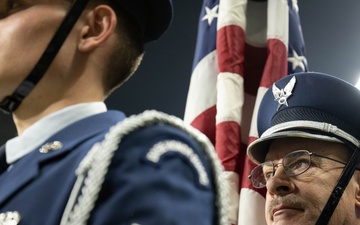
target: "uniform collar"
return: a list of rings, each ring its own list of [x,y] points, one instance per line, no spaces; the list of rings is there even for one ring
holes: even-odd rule
[[[25,130],[22,135],[14,138],[6,142],[6,157],[7,163],[11,164],[30,152],[34,149],[39,146],[56,133],[71,124],[75,122],[90,116],[97,114],[102,113],[107,111],[106,105],[102,102],[94,102],[90,103],[83,103],[67,107],[49,115],[45,117],[38,121],[30,127]]]

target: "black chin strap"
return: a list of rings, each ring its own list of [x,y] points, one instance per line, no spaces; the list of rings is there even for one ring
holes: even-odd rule
[[[33,89],[43,76],[47,70],[57,54],[69,33],[80,16],[86,5],[89,0],[74,0],[72,5],[66,16],[58,29],[41,57],[30,73],[25,79],[17,88],[12,95],[6,97],[0,104],[0,109],[6,113],[10,113],[15,111],[24,99]]]
[[[341,140],[345,143],[353,150],[353,153],[350,159],[346,165],[343,171],[341,176],[333,190],[321,214],[318,219],[316,225],[327,225],[341,198],[343,193],[352,177],[357,166],[360,161],[360,158],[359,149],[357,148],[352,144],[345,140]]]

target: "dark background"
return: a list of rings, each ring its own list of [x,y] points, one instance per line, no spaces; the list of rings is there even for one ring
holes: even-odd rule
[[[195,47],[199,14],[202,6],[202,0],[173,0],[175,12],[172,26],[162,39],[147,46],[144,60],[140,68],[130,80],[119,89],[106,101],[109,108],[122,110],[128,115],[141,112],[147,109],[156,109],[179,117],[183,117],[191,73],[193,56]],[[360,0],[339,1],[329,0],[299,0],[301,22],[306,46],[306,54],[310,70],[323,72],[335,75],[355,84],[360,76]],[[8,139],[16,135],[16,131],[12,122],[11,116],[0,114],[1,127],[0,132],[0,145]]]

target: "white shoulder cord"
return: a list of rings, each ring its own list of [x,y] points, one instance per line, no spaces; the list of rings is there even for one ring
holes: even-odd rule
[[[185,131],[201,145],[209,159],[212,167],[215,178],[215,182],[217,194],[217,204],[219,220],[218,225],[228,225],[227,210],[227,190],[223,177],[222,166],[216,154],[213,146],[207,138],[200,132],[189,125],[183,123],[181,119],[154,110],[150,110],[138,115],[132,116],[112,127],[106,135],[104,140],[100,143],[95,144],[81,162],[76,171],[77,179],[70,196],[60,223],[62,225],[85,225],[94,207],[106,175],[113,156],[119,145],[123,137],[139,128],[158,123],[171,125]]]

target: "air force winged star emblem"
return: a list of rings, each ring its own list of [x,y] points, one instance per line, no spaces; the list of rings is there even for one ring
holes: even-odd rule
[[[275,99],[274,100],[278,102],[278,106],[277,110],[283,105],[284,105],[288,106],[287,99],[292,95],[292,91],[295,85],[296,81],[295,75],[294,78],[293,76],[287,85],[282,89],[278,88],[275,84],[273,84],[272,91]]]

